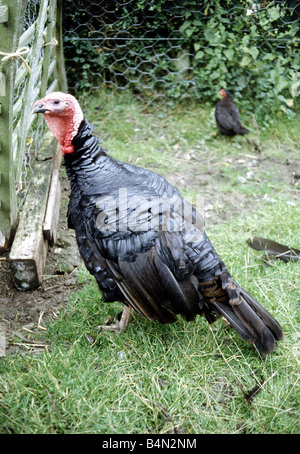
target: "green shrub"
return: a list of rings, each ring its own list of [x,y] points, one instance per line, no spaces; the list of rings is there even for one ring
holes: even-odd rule
[[[217,93],[223,85],[234,93],[234,97],[242,108],[255,114],[258,119],[266,119],[268,114],[280,111],[293,116],[295,100],[299,91],[300,62],[299,57],[299,26],[296,10],[288,1],[270,1],[257,4],[259,9],[246,14],[252,4],[245,0],[206,0],[202,2],[191,0],[148,1],[144,0],[91,2],[78,0],[74,9],[74,2],[64,1],[64,40],[69,84],[75,91],[110,86],[131,90],[143,98],[152,100],[157,96],[164,96],[170,100],[192,97],[202,102],[215,102]]]
[[[286,113],[291,115],[294,102],[293,98],[296,94],[293,90],[299,66],[299,40],[296,35],[299,31],[299,23],[292,20],[291,13],[284,2],[268,2],[265,8],[252,14],[246,15],[246,6],[249,2],[235,2],[235,8],[225,8],[223,4],[233,2],[215,2],[207,1],[207,6],[204,17],[197,12],[186,11],[185,20],[180,29],[182,33],[189,37],[191,45],[194,49],[193,69],[196,76],[197,86],[201,88],[201,93],[205,98],[210,99],[215,95],[216,87],[224,86],[234,90],[235,98],[243,98],[245,108],[253,110],[260,117],[267,112],[273,113],[282,110]]]

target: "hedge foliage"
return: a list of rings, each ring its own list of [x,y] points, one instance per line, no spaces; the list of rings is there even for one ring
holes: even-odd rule
[[[297,1],[264,1],[253,3],[246,0],[204,0],[200,2],[196,0],[127,0],[94,2],[89,0],[67,1],[64,5],[65,53],[70,86],[80,90],[98,87],[112,83],[116,86],[129,88],[145,97],[158,93],[165,95],[170,100],[190,96],[202,102],[215,100],[216,94],[222,86],[231,90],[246,110],[254,112],[259,117],[264,117],[269,113],[283,111],[289,115],[293,115],[296,101],[300,91],[299,8]],[[170,47],[170,42],[177,44]],[[175,36],[177,40],[168,39]]]

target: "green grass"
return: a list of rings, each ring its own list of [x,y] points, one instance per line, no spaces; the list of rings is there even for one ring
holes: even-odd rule
[[[161,106],[155,111],[142,109],[129,95],[117,96],[104,94],[100,97],[82,101],[85,115],[95,125],[97,133],[113,157],[151,168],[167,176],[177,171],[185,176],[199,165],[199,172],[215,171],[205,185],[199,185],[200,178],[181,188],[186,195],[193,195],[200,190],[217,198],[222,197],[223,213],[226,208],[226,197],[242,195],[248,205],[243,212],[231,203],[228,218],[214,223],[207,221],[207,231],[214,245],[236,280],[250,291],[273,314],[283,327],[284,339],[273,354],[262,360],[251,346],[244,343],[234,331],[226,327],[220,320],[210,327],[202,317],[191,324],[180,318],[177,323],[165,326],[134,316],[127,331],[120,336],[97,331],[97,326],[118,315],[122,308],[120,303],[104,304],[93,279],[84,268],[78,271],[78,280],[85,285],[72,295],[65,310],[58,318],[49,320],[40,340],[49,344],[48,349],[38,354],[13,353],[0,359],[0,433],[58,433],[153,434],[164,433],[176,429],[187,434],[213,433],[286,434],[299,433],[299,333],[299,263],[272,262],[267,268],[256,253],[246,245],[246,239],[257,234],[300,248],[299,237],[300,213],[299,188],[278,177],[275,160],[298,160],[300,134],[296,119],[288,121],[278,117],[269,129],[261,132],[263,156],[269,164],[256,170],[254,178],[242,183],[237,177],[245,175],[246,166],[237,161],[255,153],[243,138],[227,139],[214,134],[213,107],[193,105],[168,108]],[[249,403],[245,398],[259,383],[261,388]],[[197,159],[185,160],[185,153],[194,153]]]

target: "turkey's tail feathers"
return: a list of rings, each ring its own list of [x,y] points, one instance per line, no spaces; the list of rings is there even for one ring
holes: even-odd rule
[[[244,340],[248,341],[256,346],[260,354],[264,355],[272,352],[276,346],[276,341],[279,341],[283,337],[281,328],[277,321],[264,309],[262,305],[255,300],[247,291],[240,287],[239,291],[241,298],[240,304],[234,305],[226,304],[219,302],[212,303],[215,309],[221,313]]]
[[[247,291],[236,284],[229,275],[225,272],[225,276],[220,276],[214,280],[215,285],[219,284],[217,293],[214,297],[210,296],[209,300],[205,296],[205,289],[203,293],[203,287],[207,288],[207,284],[201,284],[199,288],[204,297],[209,303],[210,310],[204,310],[204,314],[210,323],[222,315],[223,315],[230,324],[244,340],[254,344],[261,355],[265,355],[272,352],[275,349],[277,341],[281,340],[283,336],[281,327],[278,323],[259,302],[254,299]],[[221,287],[223,290],[222,296],[218,298],[218,293],[221,293]]]

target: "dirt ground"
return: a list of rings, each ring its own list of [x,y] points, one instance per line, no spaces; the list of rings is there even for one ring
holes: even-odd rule
[[[61,174],[61,183],[62,191],[57,243],[49,250],[42,284],[37,290],[21,292],[14,285],[8,260],[9,250],[0,255],[0,334],[4,332],[6,341],[6,352],[23,351],[45,347],[43,343],[39,346],[35,339],[37,333],[42,334],[45,322],[50,317],[57,317],[65,306],[71,292],[76,292],[80,287],[76,279],[76,270],[82,262],[77,249],[74,231],[68,230],[66,216],[70,188],[63,168]],[[218,192],[216,201],[215,182],[222,178],[221,166],[211,165],[211,171],[205,173],[201,172],[201,164],[192,156],[183,156],[177,155],[180,171],[168,176],[168,180],[173,184],[182,188],[201,188],[205,193],[205,205],[204,214],[206,223],[214,223],[221,222],[238,214],[241,215],[251,210],[251,201],[248,196],[240,192],[228,194]],[[232,167],[242,165],[251,172],[263,173],[265,169],[272,167],[279,179],[283,180],[292,187],[299,190],[300,186],[300,163],[286,159],[283,163],[275,159],[271,162],[258,153],[254,153],[240,162],[228,162]]]
[[[38,289],[30,291],[19,291],[14,284],[8,259],[9,251],[5,251],[0,258],[0,331],[4,332],[6,340],[6,351],[23,350],[32,346],[38,345],[34,340],[36,334],[42,334],[46,319],[50,317],[57,317],[68,301],[70,292],[76,291],[80,286],[77,282],[76,275],[76,270],[82,262],[77,248],[74,231],[67,228],[66,214],[70,188],[63,169],[61,175],[61,199],[60,216],[58,230],[58,239],[53,247],[49,248],[44,273],[43,282]]]

